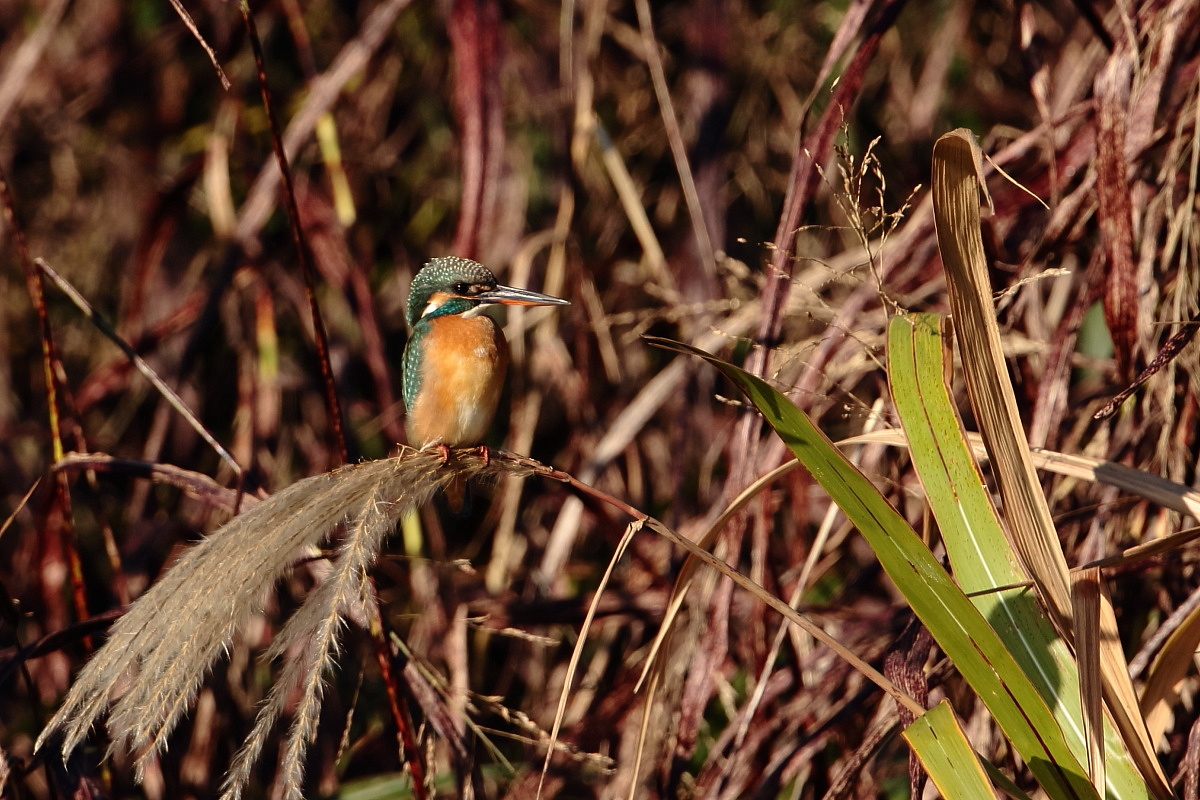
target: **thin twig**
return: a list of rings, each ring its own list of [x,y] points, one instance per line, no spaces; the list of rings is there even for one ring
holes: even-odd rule
[[[646,59],[672,154],[680,179],[705,273],[716,278],[716,263],[713,246],[708,230],[677,118],[670,95],[654,31],[651,11],[648,0],[637,0],[636,5]]]
[[[1160,371],[1174,359],[1182,349],[1188,345],[1200,329],[1200,319],[1194,319],[1186,322],[1163,346],[1155,357],[1131,384],[1114,396],[1098,411],[1094,414],[1094,419],[1101,420],[1111,417],[1122,404],[1143,384]]]
[[[213,49],[200,33],[192,17],[182,4],[181,0],[169,0],[172,6],[184,24],[204,50],[216,72],[224,90],[229,91],[231,87],[231,83],[222,68]]]
[[[133,348],[120,337],[111,323],[91,305],[83,295],[68,281],[60,275],[41,257],[34,261],[40,272],[50,278],[55,284],[92,322],[100,332],[121,349],[138,371],[142,373],[197,434],[203,439],[233,471],[238,476],[242,476],[243,470],[234,457],[222,446],[188,407],[186,403],[153,369]],[[60,454],[55,461],[62,462],[64,457]]]

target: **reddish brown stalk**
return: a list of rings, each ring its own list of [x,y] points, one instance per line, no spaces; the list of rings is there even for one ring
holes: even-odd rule
[[[264,105],[269,119],[272,142],[284,184],[284,192],[293,239],[302,267],[325,394],[325,399],[338,453],[342,462],[348,462],[350,457],[348,444],[343,428],[342,415],[330,360],[325,329],[315,294],[315,275],[299,212],[292,180],[277,121],[272,108],[260,41],[247,4],[243,2],[241,8],[244,21],[253,47]],[[371,633],[375,651],[386,689],[389,709],[413,776],[414,790],[419,798],[425,798],[425,780],[424,769],[412,722],[398,695],[397,684],[390,668],[390,649],[378,607],[370,604],[369,611],[372,617]]]
[[[1097,79],[1095,86],[1098,125],[1096,163],[1099,228],[1108,263],[1103,298],[1106,321],[1113,340],[1119,375],[1126,382],[1134,371],[1138,341],[1137,269],[1133,249],[1133,215],[1126,152],[1126,130],[1133,67],[1128,47],[1118,47]]]
[[[784,207],[776,232],[771,265],[767,272],[762,298],[762,313],[756,338],[757,345],[746,358],[746,369],[756,375],[767,375],[771,350],[777,343],[783,321],[783,311],[790,290],[797,259],[793,251],[796,233],[820,179],[817,167],[828,158],[838,131],[844,123],[846,114],[856,101],[868,67],[884,34],[889,30],[905,4],[905,0],[889,0],[866,30],[864,38],[837,84],[830,102],[812,134],[806,137],[799,131]],[[746,416],[738,438],[731,490],[735,492],[748,483],[759,450],[752,440],[761,423],[758,416]]]
[[[836,134],[844,123],[847,114],[856,101],[866,73],[884,35],[892,26],[905,4],[905,0],[887,0],[874,20],[866,29],[864,38],[838,82],[823,116],[809,137],[799,131],[784,206],[775,235],[772,259],[763,294],[763,312],[756,340],[762,346],[753,351],[747,361],[747,369],[754,374],[764,375],[769,359],[769,349],[776,344],[782,324],[782,312],[789,293],[797,259],[794,249],[795,236],[820,179],[817,167],[829,157]]]
[[[30,660],[60,651],[64,648],[81,641],[88,641],[92,635],[106,628],[125,613],[125,608],[116,608],[100,613],[44,635],[35,641],[20,647],[11,647],[0,650],[0,684],[6,683],[11,679],[14,672],[25,667]]]
[[[272,103],[261,43],[254,20],[247,2],[243,0],[240,7],[247,34],[252,44],[262,98],[269,124],[272,144],[284,186],[284,197],[294,244],[304,278],[316,349],[323,382],[325,402],[336,449],[341,463],[349,463],[351,455],[344,429],[341,409],[329,354],[327,335],[315,292],[315,272],[311,262],[311,253],[303,230],[287,156],[284,150],[278,122]]]
[[[16,217],[15,203],[7,176],[4,171],[0,169],[0,197],[6,222],[25,275],[27,290],[37,317],[41,344],[42,367],[48,411],[53,457],[55,461],[61,460],[64,450],[59,416],[57,383],[55,376],[58,359],[45,301],[45,288],[42,274],[35,266],[28,250],[23,231]]]
[[[6,222],[25,275],[27,290],[38,320],[43,372],[53,460],[57,462],[63,457],[64,449],[62,434],[57,375],[62,373],[45,302],[45,288],[43,276],[31,259],[23,232],[16,215],[15,202],[7,175],[0,169],[0,197]],[[43,575],[61,574],[64,558],[70,580],[77,619],[85,619],[88,615],[81,563],[76,547],[72,519],[69,487],[65,474],[56,475],[53,497],[44,519],[40,568]],[[67,615],[61,604],[60,585],[55,581],[47,579],[43,585],[43,599],[48,610],[44,630],[56,630],[66,625]]]
[[[257,495],[243,495],[237,490],[224,487],[207,475],[168,464],[156,463],[118,458],[100,453],[70,453],[53,466],[56,471],[68,473],[83,470],[92,473],[104,472],[144,478],[154,482],[172,486],[205,503],[226,512],[233,513],[239,502],[239,497],[245,498],[240,501],[242,509],[246,509],[267,495],[260,489]]]
[[[1117,394],[1094,415],[1095,420],[1103,420],[1111,417],[1122,404],[1142,385],[1175,359],[1182,350],[1192,341],[1200,327],[1200,320],[1189,320],[1163,346],[1155,357],[1130,385]]]
[[[454,255],[475,259],[485,258],[493,225],[504,153],[503,101],[500,79],[501,60],[500,13],[496,0],[454,0],[447,23],[453,50],[456,73],[454,96],[461,134],[462,194],[459,222],[453,245]]]
[[[338,223],[333,205],[324,194],[313,190],[311,186],[302,188],[300,201],[304,209],[305,227],[316,262],[326,282],[340,288],[355,301],[356,321],[362,336],[363,356],[374,383],[376,401],[380,409],[391,409],[397,404],[392,389],[386,348],[375,306],[368,271],[357,262],[350,251],[344,231]],[[403,426],[395,414],[383,420],[381,424],[390,444],[403,441]]]
[[[844,123],[846,114],[856,101],[866,73],[884,34],[891,28],[906,0],[888,0],[866,29],[864,38],[838,82],[828,105],[812,133],[807,136],[799,130],[783,210],[776,229],[771,265],[767,271],[755,347],[748,355],[745,366],[752,374],[767,375],[771,351],[778,342],[783,322],[783,311],[789,294],[797,260],[793,244],[802,219],[820,179],[818,168],[829,157],[838,131]],[[746,415],[732,446],[734,464],[726,495],[731,497],[747,485],[758,464],[760,445],[756,435],[762,423],[758,415]],[[709,685],[714,668],[725,659],[728,637],[720,629],[697,657],[705,664],[698,664],[696,681]],[[731,587],[725,585],[711,598],[708,615],[717,629],[726,624]],[[746,517],[742,514],[729,526],[726,540],[732,553],[740,550]],[[686,726],[681,722],[680,740],[694,736],[701,719],[702,705],[696,704]]]
[[[379,647],[379,642],[387,642],[387,634],[384,629],[384,622],[377,603],[367,603],[364,607],[368,615],[370,633],[373,641],[376,658],[385,687],[389,708],[395,728],[401,759],[410,768],[413,792],[419,800],[426,800],[426,772],[422,752],[411,716],[406,705],[401,702],[392,668],[392,655],[390,646]]]

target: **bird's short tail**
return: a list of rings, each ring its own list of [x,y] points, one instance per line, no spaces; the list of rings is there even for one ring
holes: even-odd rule
[[[467,479],[461,475],[454,475],[443,488],[442,493],[448,510],[454,517],[463,518],[470,515],[472,508],[472,495]]]

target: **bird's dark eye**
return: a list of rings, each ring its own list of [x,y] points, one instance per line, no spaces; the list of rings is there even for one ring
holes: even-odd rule
[[[452,285],[452,289],[454,293],[461,296],[469,294],[470,285],[463,282],[459,282]]]

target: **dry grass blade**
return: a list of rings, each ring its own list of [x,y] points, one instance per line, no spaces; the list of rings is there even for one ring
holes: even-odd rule
[[[323,635],[320,647],[331,648],[335,611],[359,590],[358,577],[401,513],[427,501],[435,491],[457,475],[473,477],[483,472],[530,474],[528,467],[493,457],[489,466],[472,451],[455,453],[455,469],[443,469],[438,454],[412,451],[398,457],[355,465],[300,481],[255,506],[194,546],[113,626],[108,642],[80,673],[62,706],[38,739],[38,747],[60,734],[64,756],[74,750],[110,704],[109,726],[115,747],[126,747],[144,759],[163,744],[213,662],[230,642],[240,622],[259,607],[267,591],[303,549],[321,543],[347,517],[358,521],[339,549],[339,563],[328,587],[319,588],[286,631],[280,646]],[[290,677],[318,674],[326,655],[309,650]]]
[[[592,130],[605,167],[630,224],[642,248],[649,269],[663,291],[672,295],[677,294],[674,281],[667,267],[665,255],[642,202],[636,184],[615,144],[595,113],[591,112],[590,119]]]
[[[1152,792],[1158,798],[1172,798],[1174,794],[1158,760],[1131,680],[1127,661],[1124,654],[1111,598],[1104,583],[1099,581],[1099,627],[1100,667],[1105,700],[1123,740]]]
[[[1196,651],[1200,644],[1200,605],[1193,605],[1182,621],[1178,623],[1159,651],[1149,669],[1140,702],[1151,740],[1157,742],[1161,739],[1172,716],[1172,708],[1179,696],[1183,679],[1192,671]]]
[[[566,708],[574,675],[578,667],[586,640],[601,599],[616,566],[636,533],[643,527],[645,519],[638,519],[628,525],[601,579],[587,612],[568,665],[549,737],[547,751],[535,797],[540,798],[566,712]]]
[[[710,275],[716,275],[716,262],[712,242],[709,235],[692,171],[688,161],[686,148],[672,102],[654,31],[650,6],[648,0],[636,0],[636,7],[645,54],[668,140],[684,194],[701,258],[703,268]]]
[[[1103,715],[1103,698],[1100,675],[1100,569],[1092,568],[1072,573],[1072,594],[1075,617],[1076,650],[1079,672],[1079,687],[1087,752],[1089,777],[1099,793],[1103,794],[1105,782]]]
[[[41,483],[41,479],[34,481],[9,515],[4,520],[0,525],[0,538],[8,530],[16,518],[27,506],[31,498]]]
[[[961,352],[968,391],[996,475],[1013,547],[1062,636],[1071,642],[1073,634],[1068,568],[1046,500],[1037,477],[1004,360],[994,309],[980,227],[981,154],[972,132],[961,128],[940,138],[934,147],[933,188],[936,233],[946,271],[950,303]],[[1127,669],[1119,668],[1112,652],[1102,655],[1101,663],[1106,701],[1129,752],[1156,797],[1171,797],[1171,791],[1151,745],[1137,705],[1129,705],[1132,697]]]
[[[1057,539],[1051,515],[1033,466],[1012,387],[1008,380],[991,293],[980,226],[981,154],[972,132],[961,128],[940,138],[935,145],[932,182],[937,236],[947,276],[947,286],[967,387],[997,479],[1014,547],[1061,632],[1070,637],[1071,606],[1067,563]]]
[[[926,710],[881,673],[822,629],[808,616],[797,611],[782,600],[719,558],[652,518],[646,518],[645,526],[685,550],[699,562],[714,569],[780,614],[787,620],[808,633],[854,667],[858,671],[890,696],[900,705],[918,715]]]
[[[1103,459],[1045,450],[1036,450],[1029,453],[1035,467],[1062,475],[1110,485],[1200,520],[1200,493],[1184,484],[1172,481],[1157,475]],[[842,440],[837,444],[878,443],[907,447],[907,439],[902,429],[887,429],[859,435]],[[984,459],[989,456],[982,440],[978,433],[967,433],[967,440],[976,458]],[[1154,542],[1139,547],[1159,544]]]

